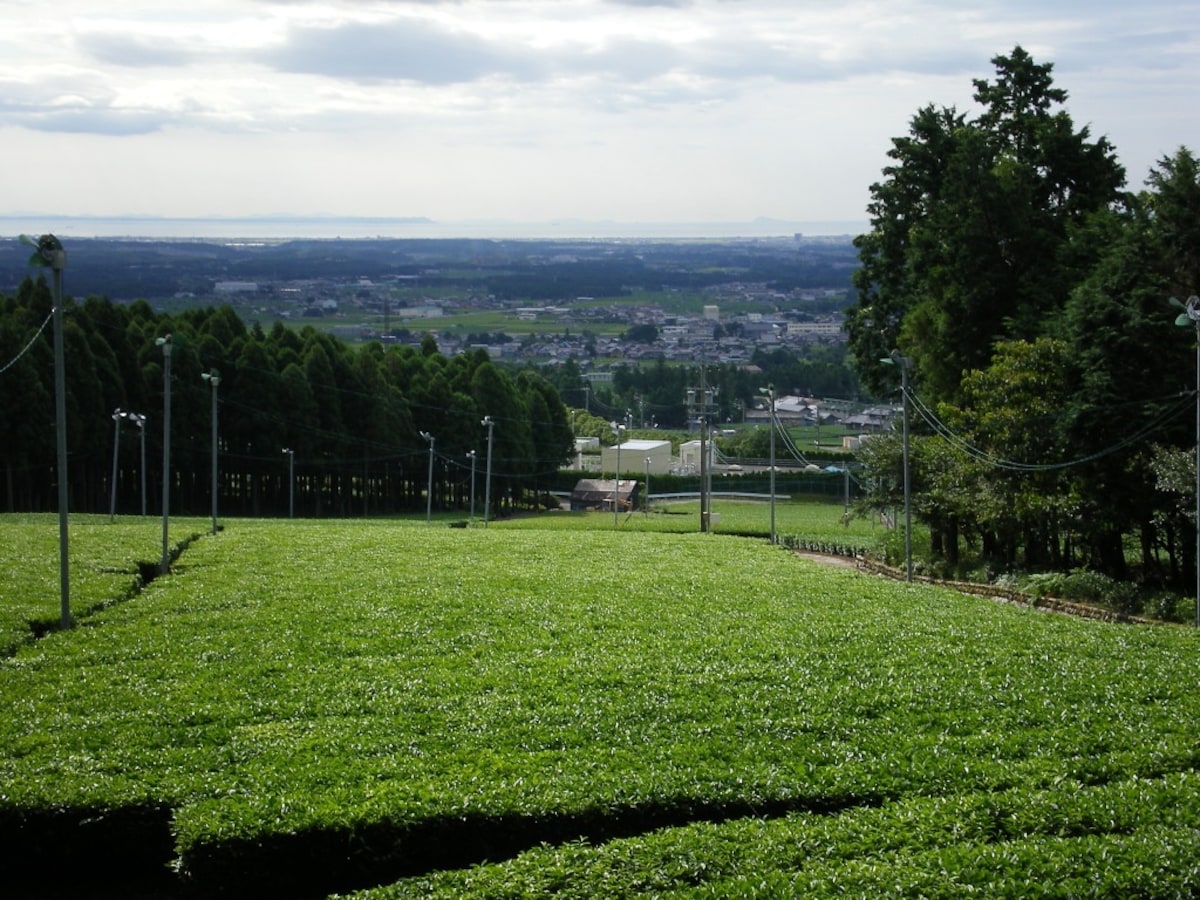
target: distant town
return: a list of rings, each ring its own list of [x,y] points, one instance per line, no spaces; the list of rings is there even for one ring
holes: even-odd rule
[[[269,328],[277,320],[294,327],[312,326],[350,342],[417,343],[430,333],[444,354],[482,348],[497,359],[539,361],[689,361],[701,353],[710,363],[748,363],[756,349],[787,348],[801,355],[810,345],[842,342],[842,312],[851,299],[851,276],[858,262],[850,237],[798,236],[715,240],[619,239],[569,240],[369,239],[347,240],[171,240],[83,238],[70,241],[66,289],[74,297],[103,296],[118,302],[145,301],[156,309],[175,311],[193,306],[230,304],[244,320]],[[26,249],[14,241],[0,242],[0,291],[11,292],[29,275]]]

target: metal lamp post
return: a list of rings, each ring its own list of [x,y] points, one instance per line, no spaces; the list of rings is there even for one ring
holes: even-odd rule
[[[483,417],[481,424],[488,429],[488,438],[486,468],[484,525],[488,524],[491,506],[491,488],[494,421],[490,415]]]
[[[289,513],[289,518],[294,518],[294,450],[285,447],[282,452],[287,455],[289,468],[288,479]]]
[[[55,398],[59,527],[60,589],[60,625],[64,630],[74,625],[70,609],[68,533],[68,507],[69,501],[67,465],[64,331],[62,289],[62,273],[67,263],[67,256],[62,244],[53,234],[46,234],[36,239],[22,235],[21,241],[34,247],[35,251],[28,262],[32,265],[51,268],[52,273],[54,338]]]
[[[171,386],[172,335],[168,335],[156,339],[156,345],[162,348],[164,359],[164,414],[163,437],[162,482],[162,551],[160,565],[160,572],[165,575],[169,570],[170,557],[169,548],[170,471]]]
[[[218,388],[221,379],[218,371],[214,368],[200,376],[212,386],[211,435],[211,502],[212,534],[216,536],[218,529]]]
[[[615,485],[613,497],[613,517],[614,525],[618,525],[618,511],[620,496],[620,481],[621,465],[620,461],[621,453],[621,433],[625,430],[626,426],[613,420],[610,424],[614,434],[616,443]]]
[[[115,520],[118,468],[118,460],[121,419],[127,414],[118,407],[111,416],[114,422],[114,443],[112,463],[112,471],[110,485],[110,523]]]
[[[652,460],[651,457],[646,457],[645,460],[646,471],[645,488],[645,494],[643,508],[644,516],[648,516],[648,510],[650,483],[650,468]]]
[[[121,420],[128,420],[138,427],[141,438],[141,483],[142,515],[145,515],[145,437],[144,432],[145,416],[117,408],[112,415],[114,422],[114,443],[111,484],[110,517],[110,522],[115,519],[118,473],[118,460]]]
[[[770,384],[764,389],[760,387],[759,391],[767,394],[769,402],[769,425],[770,431],[769,444],[770,448],[769,469],[770,515],[770,544],[776,544],[776,512],[775,508],[776,494],[775,472],[776,468],[775,454],[776,400],[774,385]]]
[[[1169,298],[1172,304],[1183,309],[1174,322],[1177,326],[1195,326],[1197,339],[1196,360],[1196,404],[1196,480],[1195,484],[1196,496],[1196,602],[1195,625],[1200,628],[1200,297],[1193,295],[1188,298],[1185,304],[1174,297]]]
[[[146,456],[145,433],[146,415],[134,413],[128,413],[130,420],[134,422],[139,431],[141,464],[140,471],[141,516],[145,516],[147,512],[146,483]]]
[[[432,498],[435,439],[433,435],[422,430],[420,434],[422,438],[428,442],[429,448],[428,466],[427,487],[427,524],[431,523]]]
[[[477,455],[475,450],[471,450],[466,454],[470,460],[471,466],[470,495],[470,521],[473,522],[475,511],[475,492],[476,470],[476,457]]]
[[[899,349],[893,349],[889,357],[882,359],[881,363],[898,366],[901,372],[902,388],[902,443],[903,465],[903,484],[905,519],[905,540],[906,580],[911,582],[913,574],[911,532],[911,505],[910,482],[908,403],[909,386],[908,373],[913,360],[900,354]]]
[[[850,489],[849,466],[848,462],[843,462],[844,490],[844,513],[845,521],[849,522],[850,502]]]

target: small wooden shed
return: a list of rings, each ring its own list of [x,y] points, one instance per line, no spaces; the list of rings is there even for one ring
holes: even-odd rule
[[[570,510],[575,511],[598,510],[612,510],[615,496],[619,509],[624,511],[636,508],[639,481],[623,479],[617,482],[612,479],[581,479],[576,485],[570,497]]]

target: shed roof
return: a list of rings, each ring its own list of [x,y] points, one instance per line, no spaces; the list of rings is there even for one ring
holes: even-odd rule
[[[645,452],[660,449],[665,446],[669,448],[671,442],[664,440],[640,439],[630,439],[619,445],[623,451],[628,450],[638,452]]]

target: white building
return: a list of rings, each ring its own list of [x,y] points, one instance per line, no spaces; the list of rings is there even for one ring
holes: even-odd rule
[[[818,322],[789,322],[787,329],[788,336],[804,336],[835,337],[841,335],[843,330],[843,325],[841,321],[822,321]]]
[[[646,440],[630,439],[620,445],[620,466],[623,473],[643,473],[647,471],[647,459],[650,459],[649,468],[650,474],[666,474],[670,472],[672,464],[671,443],[664,440]],[[617,463],[617,446],[602,447],[601,456],[601,470],[606,473],[615,471]]]
[[[680,444],[680,471],[684,474],[696,473],[700,472],[702,459],[701,450],[701,441],[697,440]],[[709,440],[706,449],[710,468],[714,458],[714,451],[713,442]]]
[[[239,281],[217,281],[214,285],[214,292],[220,294],[249,293],[257,292],[259,288],[257,282]]]

